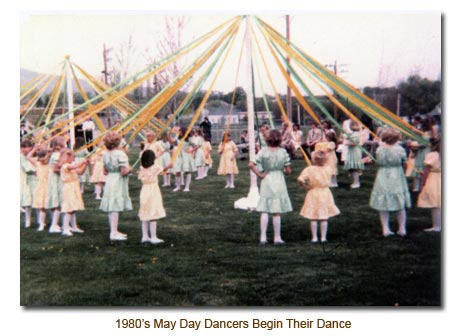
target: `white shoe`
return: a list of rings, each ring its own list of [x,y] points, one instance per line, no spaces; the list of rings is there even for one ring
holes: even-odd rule
[[[40,225],[37,230],[37,231],[42,232],[40,231],[44,231],[46,225],[44,224],[45,225]]]
[[[225,188],[230,188],[230,186],[228,185],[226,185]]]
[[[332,184],[328,187],[333,188],[338,187],[338,184]]]
[[[151,242],[151,241],[149,237],[145,238],[143,238],[141,239],[141,243],[146,243]]]
[[[260,245],[264,245],[267,244],[267,240],[266,239],[264,240],[260,240]]]
[[[318,242],[318,238],[314,238],[312,239],[311,240],[312,243],[317,243]]]
[[[64,236],[73,236],[72,232],[70,231],[63,231],[62,234]]]
[[[204,177],[198,176],[195,178],[195,180],[199,180],[203,178]]]
[[[233,185],[232,185],[228,188],[233,189],[236,187]]]
[[[394,232],[390,231],[386,231],[388,232],[384,232],[383,235],[385,237],[391,236],[394,235]]]
[[[70,232],[77,233],[84,233],[84,230],[83,230],[78,227],[73,228],[69,229],[72,231]]]
[[[327,241],[327,239],[321,239],[321,243],[326,243]]]
[[[97,200],[101,200],[102,198],[100,196],[96,196],[95,200],[96,199]]]
[[[120,235],[116,234],[117,235],[110,235],[110,240],[117,241],[115,240],[119,241],[123,241],[128,239],[126,238],[128,237]]]
[[[274,240],[274,244],[283,244],[286,242],[281,239],[277,239],[279,240]]]
[[[182,191],[185,192],[189,192],[191,190],[186,188]]]
[[[149,241],[153,244],[159,244],[164,242],[164,240],[157,238],[151,238]]]
[[[405,237],[407,234],[405,230],[400,230],[402,231],[397,231],[397,233],[396,234],[402,237]]]
[[[49,230],[50,233],[61,233],[62,231],[61,227],[59,226],[51,226]]]
[[[356,184],[351,184],[350,187],[352,189],[360,188],[360,183]]]
[[[174,190],[173,188],[173,192],[176,192],[180,190],[179,186],[178,188],[177,186]]]
[[[423,230],[426,232],[439,232],[442,230],[439,228],[432,227],[427,229]]]

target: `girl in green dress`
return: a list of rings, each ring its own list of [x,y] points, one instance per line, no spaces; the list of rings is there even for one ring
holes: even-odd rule
[[[392,128],[385,129],[381,136],[382,143],[378,148],[376,152],[376,159],[379,166],[370,199],[370,206],[379,212],[383,236],[386,237],[394,234],[389,227],[389,213],[395,211],[398,223],[398,229],[397,234],[401,236],[406,236],[406,213],[405,208],[411,206],[411,199],[403,167],[408,159],[404,148],[397,144],[400,138],[400,132]]]
[[[256,156],[254,161],[249,162],[249,167],[256,175],[262,179],[260,189],[260,196],[256,210],[261,213],[260,224],[260,244],[267,244],[266,234],[268,223],[268,214],[272,214],[273,225],[274,229],[274,244],[283,244],[284,242],[281,237],[281,213],[292,212],[292,207],[285,181],[284,174],[290,174],[291,172],[289,155],[285,149],[280,147],[282,137],[280,132],[276,130],[271,130],[266,140],[268,146],[261,149]]]

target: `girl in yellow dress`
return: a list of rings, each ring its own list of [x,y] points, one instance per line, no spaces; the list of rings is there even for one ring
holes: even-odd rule
[[[88,159],[74,163],[75,155],[73,151],[69,149],[64,149],[61,151],[60,164],[60,173],[62,184],[62,194],[61,211],[64,215],[62,231],[62,236],[72,236],[72,232],[82,233],[83,231],[77,226],[76,219],[76,211],[84,210],[84,203],[82,197],[78,175],[82,175],[86,169],[86,168],[89,163]]]
[[[39,224],[38,231],[43,231],[46,225],[45,223],[46,215],[46,207],[48,195],[49,179],[50,166],[49,163],[50,152],[36,145],[31,152],[27,155],[28,159],[34,166],[36,170],[37,180],[37,184],[34,192],[33,197],[32,207],[38,210],[38,223]],[[36,154],[36,159],[34,158],[34,154]]]
[[[97,200],[101,200],[102,191],[106,180],[106,176],[104,173],[103,157],[105,149],[101,148],[96,151],[96,153],[92,155],[91,160],[91,171],[92,173],[90,179],[90,183],[95,184],[94,191]]]
[[[151,150],[143,150],[141,157],[141,166],[137,177],[142,181],[142,186],[140,194],[140,206],[138,215],[142,223],[142,243],[149,242],[153,244],[157,244],[165,242],[157,237],[157,231],[156,220],[162,218],[166,217],[166,213],[163,204],[161,192],[158,183],[158,175],[172,166],[170,162],[164,169],[156,160],[155,153]],[[150,229],[150,238],[149,235],[149,227]]]
[[[310,221],[312,240],[310,240],[314,243],[318,242],[317,229],[318,231],[318,221],[320,222],[321,238],[321,242],[327,242],[328,219],[341,213],[334,203],[333,196],[329,188],[329,184],[331,179],[332,173],[330,169],[326,164],[327,158],[327,154],[322,151],[314,151],[312,154],[312,165],[303,170],[297,180],[307,191],[302,209],[301,208],[300,215],[311,220]]]
[[[235,188],[234,183],[234,175],[238,175],[238,169],[236,161],[236,158],[238,151],[236,144],[231,140],[229,133],[224,133],[223,138],[218,150],[219,154],[221,154],[220,161],[218,169],[218,175],[226,175],[226,184],[225,188]]]
[[[417,205],[421,208],[431,208],[432,214],[432,227],[424,230],[427,231],[437,232],[441,231],[441,169],[440,146],[440,139],[433,139],[431,142],[431,152],[427,153],[424,160],[425,170],[423,178],[425,180],[424,185],[419,195]]]

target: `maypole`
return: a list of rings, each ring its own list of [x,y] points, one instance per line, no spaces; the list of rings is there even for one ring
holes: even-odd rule
[[[246,47],[247,55],[245,86],[247,106],[248,128],[249,150],[249,159],[251,162],[255,160],[255,131],[254,126],[255,122],[254,117],[254,102],[252,94],[252,85],[251,81],[252,75],[252,49],[250,33],[250,25],[249,16],[246,16],[246,20],[245,35],[244,39]],[[247,197],[235,201],[234,207],[239,209],[250,210],[255,210],[259,199],[259,193],[257,181],[257,176],[250,170],[250,189]]]
[[[66,72],[67,70],[66,78],[67,100],[67,104],[69,113],[68,117],[70,121],[70,127],[69,131],[70,137],[70,148],[74,149],[75,141],[75,133],[73,121],[74,120],[73,103],[72,77],[70,71],[70,66],[66,66]],[[70,64],[70,57],[68,54],[66,57],[66,62]]]

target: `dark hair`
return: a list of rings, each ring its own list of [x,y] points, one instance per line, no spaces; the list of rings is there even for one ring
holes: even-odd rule
[[[20,143],[20,147],[23,148],[28,148],[33,147],[33,143],[30,141],[32,140],[26,139],[24,140]]]
[[[154,164],[155,160],[155,153],[151,150],[146,150],[142,153],[141,158],[141,166],[144,168],[148,168],[152,166]]]
[[[276,147],[280,146],[282,140],[282,136],[280,132],[278,130],[272,129],[269,133],[265,140],[270,147]]]
[[[75,140],[75,144],[74,148],[77,149],[83,146],[84,144],[84,138],[82,137],[76,137]]]
[[[225,142],[226,140],[227,137],[227,140],[231,140],[230,135],[228,132],[224,132],[222,139],[222,142]]]
[[[430,141],[431,152],[436,151],[440,153],[441,151],[441,139],[439,138],[431,138]]]
[[[336,134],[334,131],[333,131],[327,131],[325,135],[327,140],[328,140],[335,143],[336,145],[338,141],[337,139]]]

